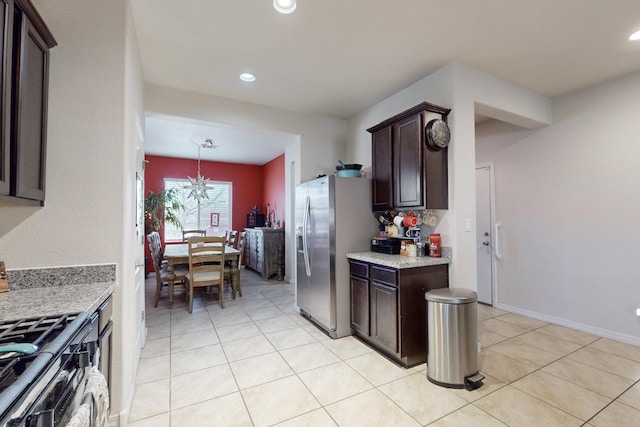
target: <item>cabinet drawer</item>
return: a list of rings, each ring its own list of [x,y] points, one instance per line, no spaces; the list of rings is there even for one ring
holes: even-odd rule
[[[375,281],[391,285],[396,287],[397,281],[397,269],[386,268],[374,265],[371,265],[371,279]]]
[[[354,276],[362,277],[363,278],[367,278],[369,277],[368,270],[368,264],[357,262],[350,261],[350,274]]]

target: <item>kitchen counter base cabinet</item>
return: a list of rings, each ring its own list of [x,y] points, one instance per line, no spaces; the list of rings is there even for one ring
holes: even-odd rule
[[[368,306],[369,298],[369,283],[368,279],[352,276],[350,278],[350,290],[351,312],[351,327],[359,332],[368,336],[369,334],[369,310]]]
[[[360,261],[350,260],[351,306],[351,323],[353,334],[394,361],[407,368],[427,362],[427,315],[424,294],[433,289],[448,287],[448,264],[398,269]]]
[[[245,257],[245,267],[254,270],[261,274],[263,279],[267,279],[284,280],[284,248],[285,244],[284,237],[284,229],[258,228],[246,228]]]

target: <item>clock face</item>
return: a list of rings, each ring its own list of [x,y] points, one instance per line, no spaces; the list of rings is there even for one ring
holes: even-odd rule
[[[427,142],[431,148],[438,150],[445,148],[448,146],[450,139],[450,130],[447,124],[443,120],[439,119],[434,119],[429,122],[426,127],[425,130]]]

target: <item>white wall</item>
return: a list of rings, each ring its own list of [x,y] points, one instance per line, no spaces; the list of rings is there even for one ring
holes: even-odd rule
[[[477,129],[477,162],[493,162],[495,166],[496,218],[504,224],[503,260],[498,263],[498,306],[635,344],[640,344],[640,320],[635,315],[635,309],[640,306],[640,127],[640,72],[583,90],[553,100],[553,124],[543,129],[528,130],[497,121],[482,122]]]
[[[137,51],[132,26],[129,0],[37,0],[33,2],[59,43],[51,50],[46,185],[45,207],[0,206],[0,258],[4,259],[9,269],[112,263],[117,265],[117,288],[114,295],[114,365],[112,395],[112,414],[118,414],[132,390],[134,365],[133,357],[122,357],[133,352],[132,337],[135,333],[136,323],[133,278],[135,257],[134,228],[135,207],[133,201],[135,191],[136,147],[131,131],[131,122],[136,114],[141,115],[142,88]]]
[[[437,212],[442,219],[434,231],[442,233],[443,245],[453,247],[453,261],[450,267],[450,285],[476,290],[476,271],[475,232],[464,232],[465,218],[475,225],[475,114],[476,108],[481,108],[483,113],[497,116],[528,126],[539,126],[551,121],[550,102],[546,98],[459,63],[454,62],[366,110],[349,121],[347,156],[369,169],[371,165],[371,137],[366,129],[421,102],[425,101],[452,109],[448,119],[452,137],[449,149],[449,210]]]
[[[144,138],[143,77],[130,0],[126,0],[124,11],[125,35],[124,56],[124,108],[122,113],[124,122],[124,147],[122,170],[122,196],[124,204],[122,222],[122,257],[123,285],[121,291],[121,327],[120,349],[121,365],[118,406],[112,409],[112,413],[120,417],[120,424],[124,425],[124,420],[128,419],[128,415],[135,390],[135,381],[140,355],[146,339],[145,286],[144,245],[146,241],[143,224],[139,230],[142,236],[136,236],[136,173],[143,178]]]
[[[145,110],[150,113],[156,113],[254,129],[282,132],[300,136],[300,164],[301,170],[300,183],[315,178],[318,174],[334,172],[338,157],[345,155],[347,121],[323,116],[304,114],[202,94],[148,84],[145,87]]]
[[[304,114],[217,97],[154,85],[145,85],[145,112],[173,116],[267,131],[275,131],[290,134],[291,145],[285,152],[285,201],[287,216],[285,220],[286,247],[285,276],[288,281],[293,282],[295,273],[295,245],[294,234],[293,197],[295,185],[312,179],[321,174],[329,174],[334,173],[338,158],[344,158],[346,150],[346,141],[347,121],[323,116]]]

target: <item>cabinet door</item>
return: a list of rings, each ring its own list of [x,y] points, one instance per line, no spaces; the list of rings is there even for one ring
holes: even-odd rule
[[[369,280],[358,277],[352,276],[350,277],[351,309],[351,327],[356,330],[367,336],[369,335]]]
[[[392,137],[392,127],[388,126],[372,133],[372,211],[379,211],[393,208],[393,160]]]
[[[19,34],[19,40],[14,40],[18,53],[17,57],[16,92],[17,113],[15,134],[16,158],[16,184],[15,195],[23,198],[43,201],[45,190],[46,126],[47,85],[48,77],[49,54],[48,47],[31,22],[23,14]]]
[[[393,126],[393,158],[394,198],[396,208],[424,207],[424,182],[423,159],[423,124],[422,113],[417,113],[402,120]]]
[[[1,75],[0,86],[0,194],[6,195],[10,194],[10,125],[11,109],[10,98],[11,76],[11,37],[12,33],[11,28],[11,23],[13,12],[12,3],[3,1],[0,1],[0,43],[2,47],[2,53],[0,56],[0,71]]]
[[[256,239],[256,235],[255,231],[247,231],[246,240],[246,266],[256,271],[257,265],[257,254]]]
[[[397,288],[371,281],[370,290],[370,319],[371,337],[379,343],[394,353],[398,353],[397,310]]]
[[[264,238],[264,234],[258,230],[256,233],[256,269],[262,274],[263,278],[267,278],[265,274],[265,255]]]

